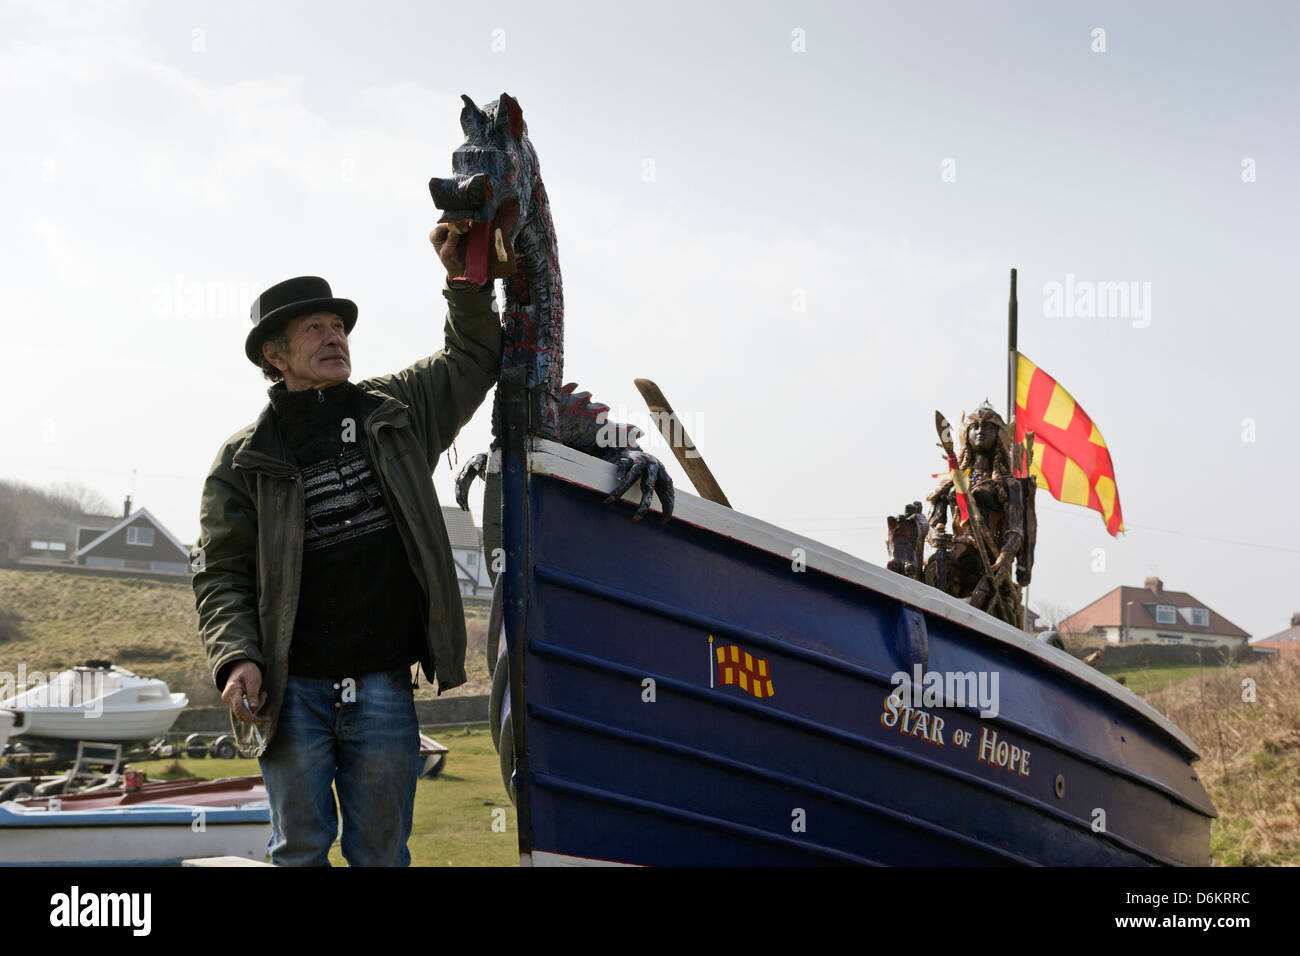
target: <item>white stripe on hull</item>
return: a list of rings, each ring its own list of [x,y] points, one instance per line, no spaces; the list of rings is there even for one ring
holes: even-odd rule
[[[40,827],[9,827],[0,829],[0,865],[67,864],[90,864],[181,859],[212,856],[237,856],[259,861],[265,860],[270,833],[270,823],[208,824],[202,832],[195,832],[187,821],[179,824],[59,828],[56,832]]]
[[[553,867],[567,866],[572,867],[633,867],[639,864],[634,864],[576,856],[546,851],[535,851],[531,853],[522,853],[520,857],[520,866]]]

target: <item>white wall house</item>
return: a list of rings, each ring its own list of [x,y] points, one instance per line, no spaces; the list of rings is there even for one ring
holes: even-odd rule
[[[453,560],[456,570],[461,597],[491,598],[492,585],[482,550],[482,539],[480,530],[475,526],[471,514],[453,506],[443,506],[442,511],[449,538]]]
[[[1165,590],[1160,578],[1147,578],[1142,588],[1127,586],[1118,587],[1061,622],[1058,629],[1063,633],[1086,634],[1106,639],[1109,643],[1156,643],[1204,646],[1241,646],[1250,638],[1247,633],[1188,593]]]

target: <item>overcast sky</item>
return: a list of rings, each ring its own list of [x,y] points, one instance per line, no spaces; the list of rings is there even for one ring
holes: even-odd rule
[[[654,377],[682,416],[736,508],[883,565],[885,516],[933,489],[935,407],[954,419],[987,397],[1005,411],[1007,270],[1020,269],[1020,347],[1088,411],[1111,449],[1128,535],[1110,539],[1098,513],[1040,497],[1039,549],[1029,601],[1074,610],[1119,584],[1137,584],[1154,571],[1258,637],[1282,630],[1300,606],[1295,301],[1300,33],[1293,4],[488,3],[0,3],[0,24],[3,358],[11,399],[0,405],[0,477],[37,483],[80,481],[118,503],[128,491],[186,543],[197,539],[200,485],[222,440],[257,417],[268,385],[242,354],[252,298],[284,277],[317,273],[360,307],[351,345],[354,380],[397,370],[441,347],[443,273],[426,238],[436,218],[426,181],[449,172],[462,92],[485,104],[506,90],[521,102],[552,204],[566,291],[565,374],[632,421],[645,414],[632,379]],[[1053,284],[1136,283],[1124,315],[1061,313],[1049,301]],[[490,399],[456,442],[461,460],[487,447]],[[445,505],[454,473],[444,462],[433,478]]]

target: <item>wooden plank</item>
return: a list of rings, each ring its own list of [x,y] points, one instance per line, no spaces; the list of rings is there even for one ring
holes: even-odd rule
[[[661,433],[698,493],[703,498],[730,508],[731,505],[659,387],[652,380],[637,378],[634,382],[650,410]]]

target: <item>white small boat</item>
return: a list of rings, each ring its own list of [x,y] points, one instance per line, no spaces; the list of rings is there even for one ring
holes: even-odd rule
[[[140,676],[106,661],[91,661],[58,674],[48,681],[32,684],[11,698],[0,701],[0,708],[13,713],[16,718],[9,733],[12,738],[30,743],[62,743],[81,740],[129,743],[149,741],[166,734],[188,702],[186,694],[170,692],[165,682]]]
[[[183,859],[216,856],[237,856],[261,862],[266,856],[270,832],[270,812],[268,800],[264,798],[232,806],[199,806],[183,804],[148,804],[68,810],[34,806],[25,801],[0,802],[0,866],[65,865],[179,865]]]

